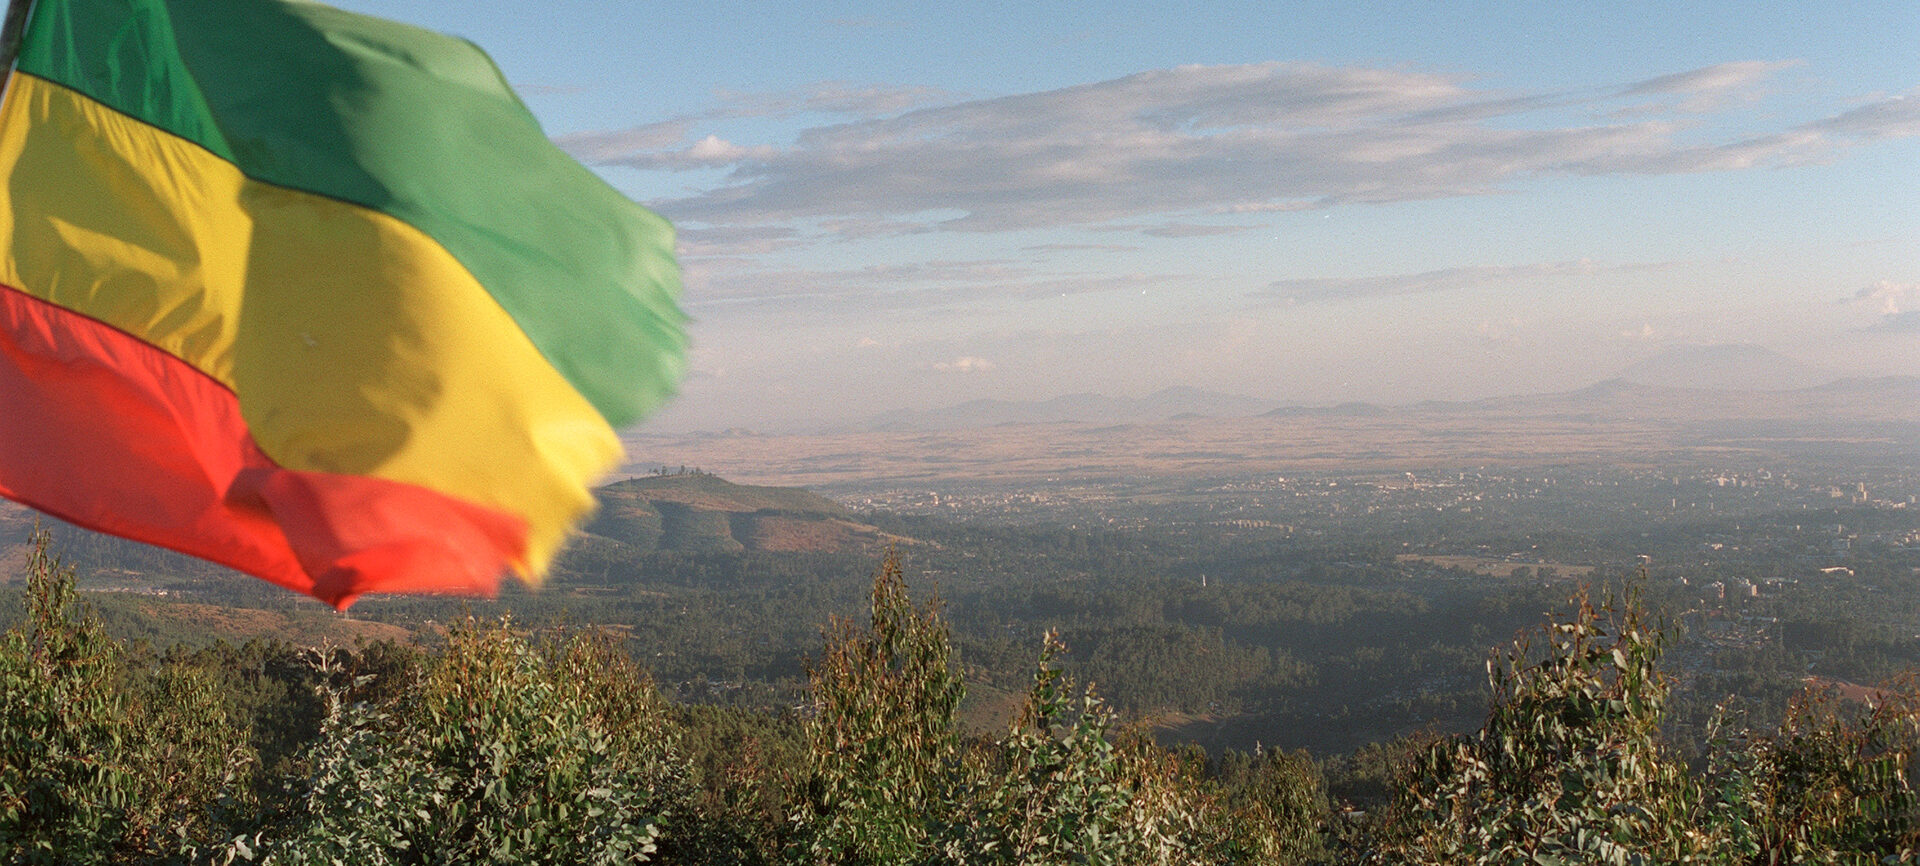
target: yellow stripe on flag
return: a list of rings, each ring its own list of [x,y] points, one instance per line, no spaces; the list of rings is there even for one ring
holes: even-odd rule
[[[595,409],[553,369],[502,308],[443,247],[404,222],[360,206],[249,181],[231,164],[199,147],[42,79],[16,73],[0,117],[0,240],[9,252],[0,265],[0,282],[128,332],[180,358],[232,388],[255,440],[268,457],[287,469],[369,476],[416,485],[523,516],[531,527],[527,566],[541,573],[574,520],[593,505],[586,485],[617,464],[622,453],[617,437]]]

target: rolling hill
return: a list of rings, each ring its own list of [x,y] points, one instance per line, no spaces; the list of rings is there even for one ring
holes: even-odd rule
[[[707,473],[643,476],[612,484],[595,491],[602,508],[583,529],[587,535],[623,543],[640,551],[715,552],[793,552],[848,553],[869,552],[885,544],[907,541],[855,520],[843,506],[809,491],[793,488],[738,485]]]

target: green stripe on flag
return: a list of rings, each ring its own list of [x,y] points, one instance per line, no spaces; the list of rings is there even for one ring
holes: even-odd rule
[[[235,160],[192,76],[181,61],[167,6],[158,2],[64,2],[60,0],[40,0],[33,4],[31,27],[18,61],[19,69],[79,91],[108,106],[198,144],[231,163]]]
[[[441,243],[510,314],[548,361],[615,427],[630,423],[665,397],[681,375],[685,345],[671,225],[632,202],[552,144],[484,52],[464,40],[310,3],[275,0],[38,0],[20,68],[75,89],[128,114],[206,147],[255,180],[355,203],[402,219]]]

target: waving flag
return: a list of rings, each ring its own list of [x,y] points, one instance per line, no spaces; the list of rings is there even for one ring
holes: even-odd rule
[[[466,41],[311,3],[274,0],[36,0],[0,108],[0,493],[72,522],[213,560],[344,607],[363,592],[491,592],[508,568],[536,579],[592,502],[588,485],[623,458],[615,432],[667,396],[682,369],[684,342],[670,225],[628,200],[552,145],[485,54]]]

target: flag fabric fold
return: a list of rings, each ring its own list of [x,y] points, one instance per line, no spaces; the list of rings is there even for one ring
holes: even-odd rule
[[[685,348],[670,225],[627,199],[552,145],[481,50],[456,38],[309,3],[278,0],[36,0],[0,110],[0,494],[80,524],[207,558],[344,607],[366,591],[488,592],[507,568],[537,579],[592,501],[588,485],[623,458],[616,432],[666,397],[680,375]]]

